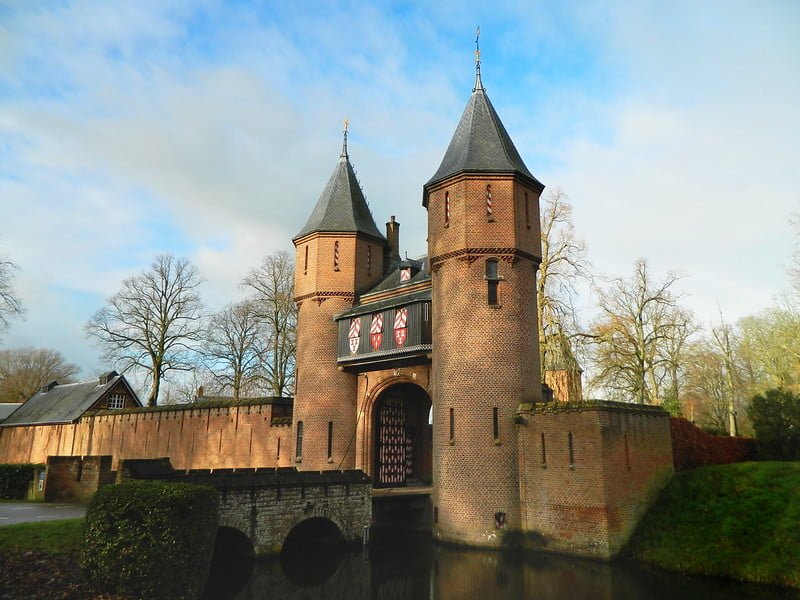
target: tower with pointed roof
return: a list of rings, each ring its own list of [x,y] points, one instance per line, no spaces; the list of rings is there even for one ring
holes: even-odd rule
[[[292,453],[296,466],[302,470],[323,470],[354,467],[355,447],[353,443],[356,421],[357,376],[337,368],[338,339],[333,316],[353,306],[356,295],[374,285],[383,277],[383,262],[387,242],[376,226],[349,159],[347,144],[347,125],[345,125],[344,140],[340,158],[309,219],[293,240],[296,250],[294,295],[298,308],[296,393],[294,407],[294,431]]]
[[[521,528],[517,433],[514,422],[517,405],[540,398],[541,390],[535,304],[536,294],[535,277],[541,255],[539,213],[539,197],[544,187],[528,170],[489,99],[481,81],[479,54],[474,89],[438,169],[423,189],[423,204],[428,212],[428,245],[432,282],[432,345],[431,393],[434,409],[433,448],[433,473],[434,537],[443,541],[484,546],[500,545],[504,530]]]

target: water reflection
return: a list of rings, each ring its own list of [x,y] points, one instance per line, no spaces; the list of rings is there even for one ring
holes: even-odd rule
[[[387,600],[423,599],[450,600],[472,599],[599,600],[669,599],[714,600],[741,598],[745,600],[800,599],[800,593],[792,590],[747,585],[707,578],[687,577],[624,563],[609,564],[553,556],[464,550],[433,544],[427,535],[394,534],[374,536],[368,552],[336,550],[282,556],[280,560],[251,563],[238,562],[239,570],[219,565],[212,576],[206,596],[206,600],[305,599],[326,598],[348,600],[372,599]]]

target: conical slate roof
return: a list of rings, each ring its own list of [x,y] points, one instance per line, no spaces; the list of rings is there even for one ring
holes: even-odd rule
[[[357,232],[381,239],[385,239],[384,235],[380,232],[375,223],[349,160],[345,137],[345,141],[340,159],[333,173],[323,191],[310,217],[304,227],[293,239],[296,240],[313,232]]]
[[[525,165],[489,99],[478,78],[474,90],[453,136],[440,166],[432,178],[426,183],[425,188],[462,172],[518,173],[539,183]]]

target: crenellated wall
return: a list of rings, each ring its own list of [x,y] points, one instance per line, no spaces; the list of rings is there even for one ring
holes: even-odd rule
[[[84,416],[75,424],[0,427],[0,463],[47,463],[47,456],[112,456],[112,470],[116,470],[120,459],[169,457],[176,469],[203,469],[290,466],[291,417],[273,416],[274,411],[281,415],[287,410],[268,401],[221,406],[177,405],[99,413]]]
[[[641,518],[673,474],[672,451],[668,414],[660,408],[640,405],[594,401],[582,403],[551,403],[527,408],[518,413],[520,453],[520,485],[523,535],[525,544],[549,551],[606,558],[616,555],[629,538]]]

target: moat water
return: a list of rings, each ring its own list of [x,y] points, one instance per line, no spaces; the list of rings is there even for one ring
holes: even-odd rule
[[[374,535],[367,550],[344,550],[336,547],[320,548],[268,561],[230,560],[216,562],[207,588],[205,600],[315,599],[323,598],[347,600],[376,599],[387,600],[414,599],[460,600],[465,599],[609,600],[731,600],[800,599],[800,592],[781,588],[743,584],[720,579],[684,576],[621,561],[612,564],[548,555],[467,550],[434,544],[429,535],[383,533]]]

